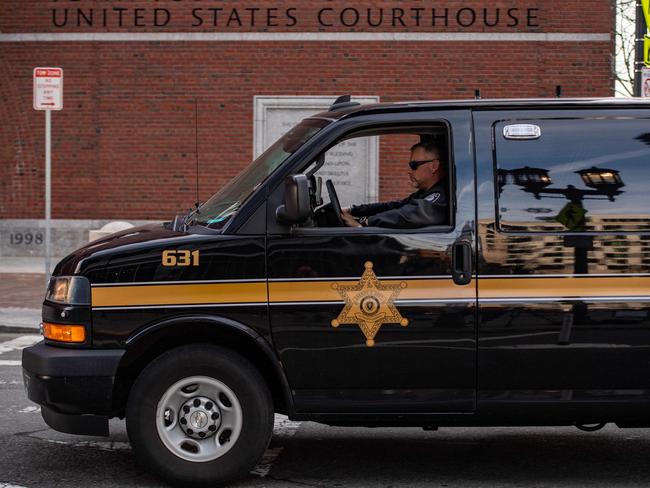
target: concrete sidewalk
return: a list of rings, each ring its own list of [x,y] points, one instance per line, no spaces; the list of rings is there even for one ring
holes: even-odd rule
[[[24,258],[2,257],[0,261],[0,332],[37,333],[41,319],[41,308],[45,291],[44,258]],[[60,258],[52,258],[52,268],[53,268]]]
[[[16,257],[0,256],[0,274],[39,274],[44,276],[45,270],[45,259],[42,257]],[[58,262],[62,259],[62,257],[51,257],[51,272]]]
[[[4,307],[0,309],[0,332],[21,333],[38,333],[41,320],[41,309],[10,307]]]

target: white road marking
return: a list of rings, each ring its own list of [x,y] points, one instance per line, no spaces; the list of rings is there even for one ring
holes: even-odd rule
[[[26,488],[26,487],[18,485],[15,485],[11,483],[0,482],[0,488]]]
[[[267,449],[261,461],[250,473],[255,476],[262,477],[267,476],[271,469],[273,464],[284,450],[283,446],[278,446]],[[301,422],[293,422],[283,415],[275,415],[274,424],[274,437],[280,437],[289,438],[293,436],[301,425]]]
[[[46,442],[63,445],[67,445],[72,447],[93,448],[106,451],[117,451],[130,450],[131,448],[130,443],[119,441],[81,441],[73,442],[50,439],[46,439],[39,437],[35,437]]]
[[[0,360],[0,366],[21,366],[21,361],[19,360]]]
[[[74,447],[89,448],[93,448],[106,451],[123,451],[131,449],[130,443],[118,441],[80,441],[74,442],[43,438],[35,435],[29,436],[49,443]],[[251,474],[259,477],[263,477],[267,476],[271,469],[273,464],[277,459],[284,449],[282,446],[268,448],[262,460],[251,472]],[[289,438],[293,436],[300,426],[301,422],[293,422],[283,415],[276,415],[274,421],[274,437]],[[35,411],[39,407],[26,407],[20,411],[26,413]],[[0,484],[0,488],[10,488],[5,487]]]
[[[36,406],[29,406],[19,410],[19,413],[39,413],[40,411],[40,407]]]
[[[9,341],[4,342],[0,343],[0,354],[1,354],[17,350],[21,350],[36,343],[41,341],[44,338],[40,335],[33,334],[35,335],[26,335],[18,337]]]
[[[0,386],[3,385],[22,385],[22,381],[14,380],[7,381],[5,380],[0,380]]]
[[[302,423],[300,422],[295,422],[290,420],[286,415],[275,415],[274,424],[274,436],[284,436],[289,437],[293,436]]]
[[[273,462],[279,457],[284,448],[282,447],[268,448],[261,461],[250,473],[255,476],[262,477],[267,476],[270,471],[272,467]]]

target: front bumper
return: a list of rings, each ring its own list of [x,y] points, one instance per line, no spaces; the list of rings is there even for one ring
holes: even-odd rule
[[[114,382],[118,367],[125,350],[103,350],[59,348],[42,342],[22,351],[23,378],[28,398],[41,405],[42,415],[46,423],[55,430],[68,433],[94,435],[108,435],[108,419],[111,415]]]

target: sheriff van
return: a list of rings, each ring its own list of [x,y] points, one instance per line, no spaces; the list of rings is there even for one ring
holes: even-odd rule
[[[187,487],[224,482],[245,476],[264,453],[272,434],[274,413],[335,426],[571,426],[593,431],[610,422],[622,427],[650,427],[650,104],[637,100],[483,100],[359,105],[342,97],[326,112],[309,117],[283,136],[238,176],[197,209],[166,223],[134,228],[91,243],[63,259],[55,268],[43,305],[43,342],[23,351],[24,382],[30,399],[40,405],[44,421],[55,430],[74,434],[109,435],[108,419],[125,418],[130,441],[141,462],[167,480]],[[334,165],[343,148],[376,147],[381,163],[391,165],[395,178],[379,182],[384,191],[409,195],[409,175],[424,162],[408,160],[410,148],[419,143],[435,144],[444,173],[438,193],[446,198],[445,212],[431,225],[408,221],[391,226],[350,225],[348,207],[369,202],[355,201]],[[350,176],[368,170],[351,164]]]

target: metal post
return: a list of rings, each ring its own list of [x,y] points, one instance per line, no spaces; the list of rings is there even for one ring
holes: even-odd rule
[[[50,258],[51,254],[51,110],[45,110],[45,274],[46,286],[48,285],[51,272]]]
[[[636,12],[635,56],[635,62],[634,71],[635,75],[634,84],[634,95],[639,98],[642,94],[642,71],[644,64],[644,37],[647,32],[647,28],[642,5],[640,1],[637,1]]]

